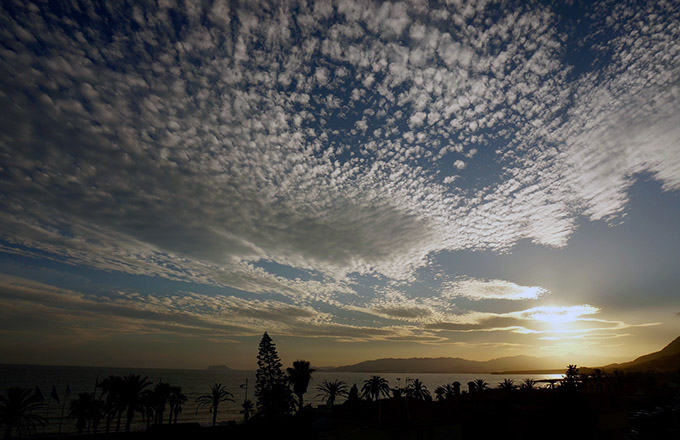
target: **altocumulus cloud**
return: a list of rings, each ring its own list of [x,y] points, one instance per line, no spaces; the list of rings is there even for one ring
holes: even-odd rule
[[[546,292],[540,287],[522,287],[506,281],[457,280],[442,286],[447,296],[397,306],[396,299],[357,298],[349,308],[339,298],[357,296],[356,273],[410,282],[443,250],[507,250],[523,238],[549,246],[565,246],[580,215],[606,220],[623,214],[627,190],[638,173],[648,172],[668,190],[680,189],[679,9],[671,3],[648,4],[623,1],[611,16],[605,2],[592,7],[592,27],[601,29],[595,42],[568,27],[558,33],[559,16],[548,7],[517,2],[425,5],[421,2],[243,2],[137,4],[120,2],[64,4],[7,1],[0,11],[0,195],[2,239],[24,255],[34,252],[97,268],[233,287],[250,292],[279,292],[300,311],[314,310],[313,302],[420,323],[452,310],[451,298],[530,300]],[[575,73],[565,56],[567,48],[587,45],[610,62]],[[324,281],[308,281],[272,274],[253,263],[268,261],[320,274]],[[473,186],[465,176],[492,162],[502,171]],[[313,316],[291,314],[322,325],[330,316],[315,310]],[[259,313],[234,302],[228,306],[246,316]],[[435,337],[406,330],[399,336]]]
[[[523,300],[536,299],[549,292],[545,288],[538,286],[521,286],[505,280],[489,280],[464,279],[456,281],[448,282],[443,283],[443,296],[455,298],[456,297],[465,297],[474,300],[496,299],[513,300]]]

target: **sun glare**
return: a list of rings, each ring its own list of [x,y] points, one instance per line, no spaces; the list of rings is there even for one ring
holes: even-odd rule
[[[545,306],[533,308],[522,312],[525,317],[541,322],[548,323],[552,328],[562,327],[566,324],[573,323],[582,319],[586,315],[590,315],[599,313],[601,309],[585,304],[587,305],[581,305],[565,307],[557,306]]]

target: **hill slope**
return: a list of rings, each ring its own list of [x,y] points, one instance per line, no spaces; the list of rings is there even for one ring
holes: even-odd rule
[[[680,369],[680,337],[678,337],[660,351],[641,356],[632,361],[618,364],[610,364],[602,368],[606,369],[635,370],[641,370],[672,371]]]

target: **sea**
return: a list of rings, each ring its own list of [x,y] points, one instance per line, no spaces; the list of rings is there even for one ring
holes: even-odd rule
[[[178,422],[198,422],[202,425],[211,425],[212,417],[206,406],[198,410],[194,399],[210,392],[210,384],[221,383],[234,395],[234,402],[224,402],[219,407],[217,419],[219,423],[242,420],[241,405],[245,398],[254,401],[255,371],[168,369],[19,365],[0,365],[0,394],[4,395],[8,387],[38,388],[48,405],[42,415],[49,421],[46,427],[38,429],[38,433],[57,433],[61,424],[61,433],[75,433],[75,420],[68,417],[70,400],[77,398],[79,393],[87,392],[100,394],[101,389],[96,388],[98,381],[111,375],[140,374],[153,384],[163,381],[180,387],[188,400],[178,418]],[[507,378],[512,379],[518,384],[527,377],[537,380],[562,378],[561,374],[444,374],[422,373],[363,373],[314,371],[304,402],[317,406],[323,403],[316,389],[323,381],[342,380],[350,387],[355,384],[361,389],[363,382],[375,374],[387,379],[391,387],[404,387],[410,381],[416,378],[420,379],[433,396],[436,387],[457,381],[464,385],[460,388],[465,389],[467,382],[478,379],[484,379],[491,389]],[[136,414],[131,429],[141,430],[146,428],[140,414]],[[54,388],[59,398],[59,402],[50,397]],[[344,401],[340,397],[336,403]],[[68,388],[70,395],[65,395]]]

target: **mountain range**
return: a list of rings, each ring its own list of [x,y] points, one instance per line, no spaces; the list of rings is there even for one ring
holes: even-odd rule
[[[602,367],[602,369],[609,370],[617,369],[627,371],[646,371],[650,370],[657,371],[676,371],[680,369],[680,337],[678,337],[660,351],[641,356],[630,362],[616,364],[612,364]]]
[[[556,368],[555,363],[540,357],[521,356],[505,357],[484,361],[475,361],[459,358],[442,357],[438,358],[388,358],[366,361],[355,364],[338,367],[330,370],[338,372],[352,372],[387,373],[391,372],[408,373],[488,373],[511,370],[530,370]]]
[[[435,358],[386,358],[366,361],[355,364],[331,368],[323,368],[324,371],[343,372],[384,373],[489,373],[501,372],[505,373],[522,372],[560,373],[564,371],[566,363],[552,358],[542,358],[527,356],[514,356],[512,357],[503,357],[486,361],[475,361],[458,358],[445,357]],[[680,337],[678,337],[660,351],[641,356],[630,362],[606,365],[598,368],[606,370],[673,371],[680,369]]]

